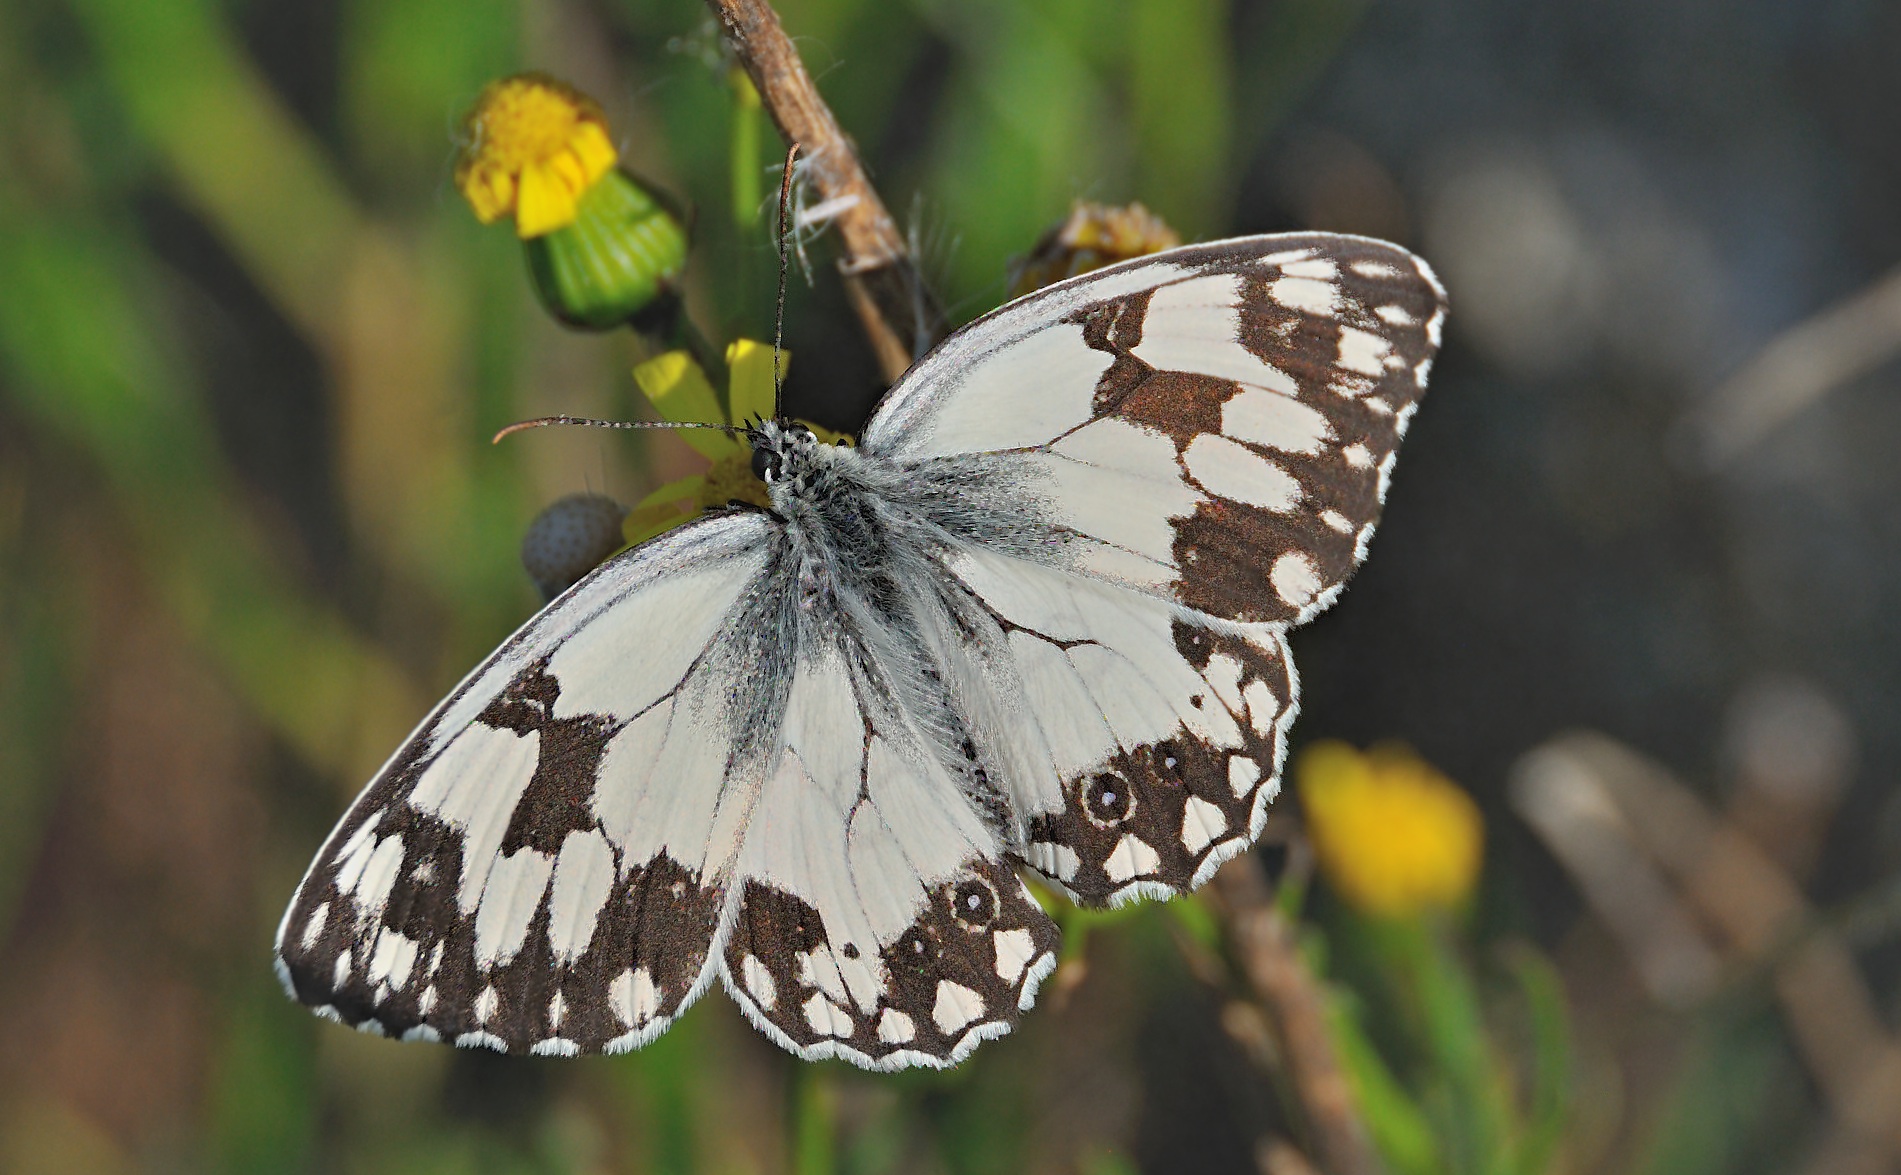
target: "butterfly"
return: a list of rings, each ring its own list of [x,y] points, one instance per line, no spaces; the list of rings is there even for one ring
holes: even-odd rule
[[[807,1059],[838,1057],[872,1069],[951,1065],[1016,1024],[1056,961],[1060,934],[1021,874],[1092,908],[1191,891],[1259,836],[1299,697],[1286,634],[1331,604],[1367,550],[1401,441],[1422,397],[1446,312],[1444,292],[1425,262],[1389,243],[1325,233],[1243,237],[1156,253],[1051,285],[971,322],[918,361],[884,398],[855,447],[823,444],[796,423],[764,420],[746,434],[772,506],[715,512],[611,559],[534,616],[462,682],[379,771],[321,848],[277,931],[277,971],[291,994],[323,1015],[373,1033],[546,1056],[625,1051],[654,1039],[717,981],[771,1040]]]

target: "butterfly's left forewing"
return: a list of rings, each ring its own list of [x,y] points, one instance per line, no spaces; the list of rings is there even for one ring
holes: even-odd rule
[[[313,863],[278,929],[279,973],[294,996],[328,1016],[376,1033],[549,1054],[629,1049],[660,1033],[717,975],[716,937],[729,899],[722,870],[737,850],[737,833],[720,815],[744,804],[744,757],[734,752],[745,719],[726,695],[743,642],[772,598],[772,522],[751,511],[707,519],[615,560],[543,611],[478,668],[415,733],[352,806]]]

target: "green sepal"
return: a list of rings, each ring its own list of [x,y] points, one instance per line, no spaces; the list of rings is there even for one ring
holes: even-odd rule
[[[531,278],[542,304],[553,316],[572,327],[606,329],[622,325],[663,297],[671,296],[686,262],[687,236],[684,226],[638,183],[619,170],[609,171],[581,197],[575,223],[523,242]]]

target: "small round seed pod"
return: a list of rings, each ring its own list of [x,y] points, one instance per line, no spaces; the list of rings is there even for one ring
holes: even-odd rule
[[[548,602],[554,599],[623,546],[621,527],[628,510],[612,498],[597,494],[579,493],[562,497],[541,511],[526,529],[521,548],[522,565]]]

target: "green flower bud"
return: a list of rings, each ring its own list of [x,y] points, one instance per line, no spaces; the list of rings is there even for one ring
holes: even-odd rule
[[[610,170],[581,195],[573,223],[523,241],[534,286],[544,306],[561,321],[580,328],[605,329],[621,325],[672,293],[686,260],[687,234],[683,224],[636,182],[620,170]]]

